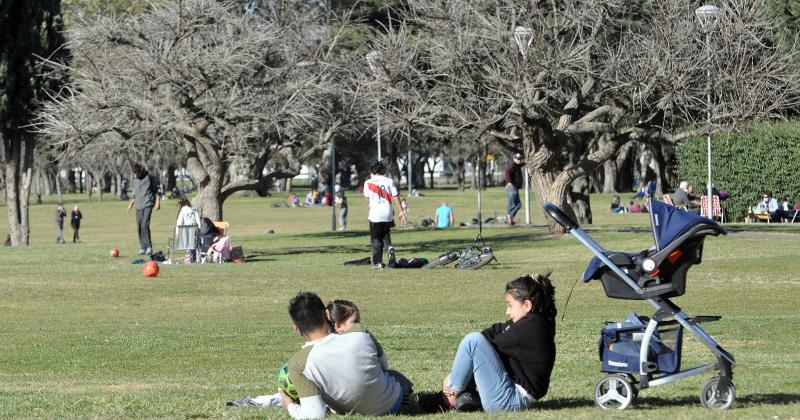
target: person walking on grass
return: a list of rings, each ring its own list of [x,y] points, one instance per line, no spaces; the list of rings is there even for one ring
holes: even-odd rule
[[[129,214],[135,205],[136,211],[137,228],[140,245],[139,255],[150,254],[153,252],[150,232],[150,221],[153,209],[160,210],[160,197],[157,179],[141,166],[138,162],[132,166],[133,180],[132,185],[134,197],[130,202],[127,209]]]
[[[82,213],[77,205],[76,205],[71,213],[71,225],[73,232],[73,243],[81,243],[80,239],[79,232],[81,221],[83,217]]]
[[[63,234],[64,220],[66,216],[66,211],[63,202],[59,202],[55,211],[55,221],[57,233],[56,244],[64,244],[65,242]]]
[[[509,225],[513,225],[514,223],[513,219],[522,206],[519,194],[519,190],[522,186],[523,182],[522,166],[524,165],[524,156],[520,153],[515,153],[510,164],[505,169],[504,174],[506,185],[505,189],[507,194],[508,201],[507,208],[507,220]]]
[[[380,162],[375,162],[370,168],[371,178],[364,183],[363,194],[369,205],[369,221],[372,256],[372,262],[375,268],[385,268],[382,257],[384,246],[387,250],[390,267],[394,265],[396,259],[394,249],[391,242],[390,231],[394,224],[392,198],[396,200],[400,210],[400,222],[405,223],[406,215],[401,205],[401,201],[394,180],[385,176],[385,166]]]

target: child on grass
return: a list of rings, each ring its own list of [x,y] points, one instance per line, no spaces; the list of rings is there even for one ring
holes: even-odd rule
[[[377,351],[378,358],[381,368],[399,382],[408,380],[398,372],[388,370],[388,360],[381,346],[377,340],[360,322],[360,311],[355,303],[345,300],[332,300],[325,306],[325,316],[331,332],[338,334],[342,334],[350,332],[362,332],[369,335]],[[232,401],[226,404],[230,406],[250,406],[261,407],[280,406],[282,402],[281,392],[275,394],[252,397],[246,397],[240,400]],[[411,386],[410,382],[408,382],[409,391]]]
[[[511,319],[507,322],[494,324],[480,333],[474,332],[467,335],[460,343],[450,373],[445,379],[443,385],[443,399],[446,406],[466,411],[482,408],[485,412],[503,412],[527,409],[546,394],[555,358],[555,323],[556,309],[554,299],[554,289],[548,277],[550,273],[543,275],[525,275],[507,283],[505,293],[506,313]]]

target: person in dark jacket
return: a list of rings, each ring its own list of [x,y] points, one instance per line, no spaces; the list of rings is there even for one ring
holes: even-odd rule
[[[77,205],[76,205],[71,213],[70,221],[73,232],[73,243],[81,243],[80,239],[79,232],[80,227],[82,218],[83,218],[82,213]]]
[[[448,406],[460,409],[479,400],[483,410],[487,412],[503,412],[527,409],[546,394],[555,360],[555,322],[556,310],[554,298],[554,289],[548,277],[550,273],[543,275],[525,275],[506,284],[506,313],[511,318],[508,322],[495,324],[480,333],[474,332],[467,335],[459,345],[450,374],[445,379],[443,386],[444,401]],[[476,395],[476,387],[480,392]]]
[[[523,155],[517,152],[512,158],[512,162],[507,166],[504,172],[504,176],[506,183],[506,191],[508,200],[507,211],[507,221],[509,225],[513,225],[514,223],[513,219],[522,206],[519,194],[519,189],[522,188],[523,182],[523,175],[522,168],[525,164]]]

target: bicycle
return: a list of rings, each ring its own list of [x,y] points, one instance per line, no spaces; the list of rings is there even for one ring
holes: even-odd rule
[[[488,264],[492,261],[496,259],[490,247],[486,246],[480,234],[475,239],[471,245],[461,250],[452,250],[442,254],[436,259],[423,266],[422,269],[430,269],[446,265],[458,261],[454,268],[459,269],[478,269]],[[478,246],[479,238],[482,246]]]

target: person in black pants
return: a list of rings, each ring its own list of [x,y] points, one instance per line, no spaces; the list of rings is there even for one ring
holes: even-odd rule
[[[397,188],[393,180],[385,176],[385,167],[381,162],[377,162],[370,168],[371,178],[364,183],[363,194],[369,205],[369,225],[374,268],[385,268],[382,257],[384,247],[386,247],[389,260],[389,266],[392,267],[395,263],[395,253],[391,242],[390,231],[394,224],[392,199],[394,198],[400,207],[400,219],[401,223],[407,219],[401,204]]]
[[[82,218],[82,213],[77,205],[76,205],[71,213],[71,217],[70,222],[73,232],[73,243],[80,243],[79,231]]]
[[[139,164],[133,164],[132,171],[134,176],[132,184],[134,196],[133,200],[130,200],[128,207],[128,214],[135,207],[138,234],[140,245],[139,255],[150,254],[153,252],[150,234],[150,221],[153,209],[160,210],[160,197],[157,179],[153,176]]]

